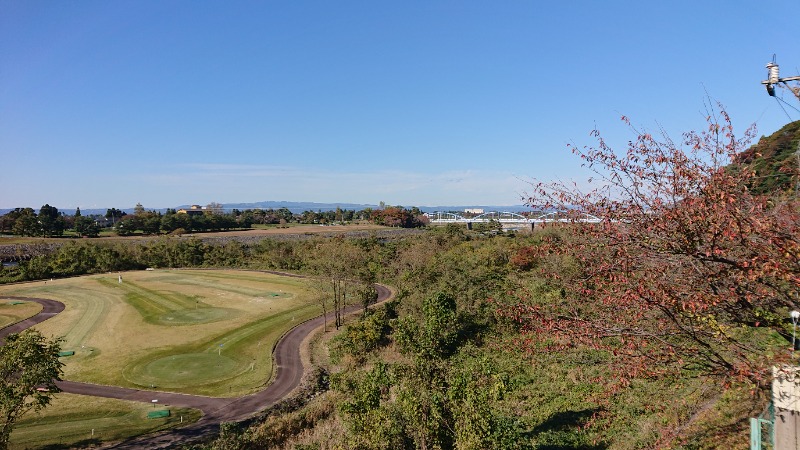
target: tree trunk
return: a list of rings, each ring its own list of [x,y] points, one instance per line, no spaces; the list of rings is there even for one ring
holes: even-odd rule
[[[324,295],[323,295],[321,299],[321,303],[323,316],[323,331],[327,333],[327,320],[326,301]]]
[[[333,283],[334,299],[334,312],[335,328],[338,330],[340,327],[340,290],[339,281],[334,279]]]

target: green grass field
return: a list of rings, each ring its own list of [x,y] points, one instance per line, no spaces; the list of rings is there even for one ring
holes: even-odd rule
[[[0,300],[0,328],[10,325],[25,319],[34,315],[41,311],[42,307],[37,303],[13,300]]]
[[[47,336],[63,336],[62,350],[75,351],[73,356],[63,357],[65,379],[84,382],[215,396],[237,396],[257,391],[272,375],[272,348],[279,337],[297,323],[318,315],[321,311],[306,280],[245,271],[160,270],[123,273],[121,284],[116,273],[0,287],[0,295],[15,295],[55,299],[66,303],[65,311],[36,327]],[[5,301],[0,301],[0,316],[6,310]]]
[[[11,435],[10,449],[43,448],[53,449],[95,446],[103,442],[112,441],[191,423],[200,419],[200,411],[191,409],[159,406],[156,410],[150,404],[61,393],[57,395],[51,404],[39,414],[30,414],[23,417],[18,423]],[[161,418],[148,418],[148,414],[157,410],[169,410],[169,416]]]

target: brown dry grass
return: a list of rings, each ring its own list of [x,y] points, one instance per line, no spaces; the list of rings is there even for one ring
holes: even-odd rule
[[[287,235],[322,234],[387,229],[387,227],[371,224],[353,224],[347,225],[324,226],[320,225],[300,225],[282,228],[257,228],[245,230],[238,230],[214,232],[192,233],[183,236],[192,236],[200,238],[231,237],[239,237]],[[78,240],[82,241],[88,239],[75,236],[64,235],[66,236],[48,238],[38,237],[4,236],[0,239],[0,245],[63,243],[72,240]],[[136,235],[132,236],[103,236],[87,240],[91,242],[124,241],[135,241],[145,239],[152,239],[158,236],[147,236]]]
[[[42,310],[42,306],[36,303],[30,302],[25,302],[21,303],[17,300],[2,300],[0,303],[0,328],[13,324],[30,317],[36,314]]]
[[[209,237],[232,236],[236,237],[245,236],[266,236],[291,234],[309,234],[340,233],[354,231],[364,231],[386,229],[386,227],[372,224],[357,224],[353,225],[336,225],[332,226],[308,225],[302,225],[285,228],[276,228],[260,229],[242,230],[223,232],[216,232],[196,234],[197,237]]]

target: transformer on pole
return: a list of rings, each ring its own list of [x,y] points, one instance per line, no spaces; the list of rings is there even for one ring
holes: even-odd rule
[[[761,82],[761,84],[765,85],[768,93],[770,96],[775,97],[775,86],[783,87],[789,90],[800,102],[800,86],[791,86],[786,82],[795,81],[800,81],[800,76],[785,77],[783,78],[780,77],[779,66],[775,61],[775,56],[772,61],[766,65],[768,72],[768,79]]]

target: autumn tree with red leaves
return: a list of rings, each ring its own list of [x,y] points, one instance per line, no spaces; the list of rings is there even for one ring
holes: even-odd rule
[[[800,235],[797,198],[781,194],[756,195],[749,189],[756,177],[748,166],[735,163],[754,135],[754,128],[747,129],[742,139],[735,137],[729,116],[723,111],[709,114],[706,131],[685,133],[679,144],[670,139],[663,130],[657,137],[635,128],[626,117],[621,118],[636,136],[623,154],[615,151],[595,129],[596,147],[569,147],[593,174],[587,193],[574,184],[559,182],[533,184],[526,203],[537,209],[588,213],[603,219],[599,224],[577,223],[567,226],[562,239],[543,237],[541,244],[525,249],[520,259],[538,262],[532,270],[540,270],[560,298],[551,302],[526,298],[506,312],[519,321],[531,350],[587,347],[605,350],[623,378],[687,371],[721,378],[725,382],[745,379],[765,388],[771,364],[788,357],[788,351],[770,352],[770,343],[792,334],[786,320],[789,310],[797,308],[800,283]],[[572,270],[553,270],[546,262],[556,258]]]

